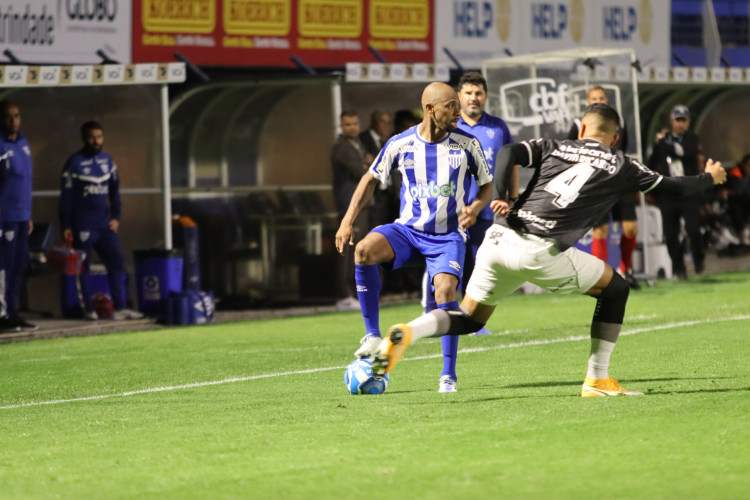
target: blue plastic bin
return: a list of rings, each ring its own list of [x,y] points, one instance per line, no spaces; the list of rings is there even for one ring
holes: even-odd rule
[[[165,314],[166,299],[171,292],[182,292],[183,260],[180,250],[172,250],[155,249],[151,250],[134,250],[136,287],[138,306],[138,310],[149,316],[159,317]]]

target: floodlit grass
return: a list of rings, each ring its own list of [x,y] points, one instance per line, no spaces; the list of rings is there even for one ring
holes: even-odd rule
[[[0,346],[0,498],[161,498],[180,499],[217,498],[300,499],[358,498],[424,499],[523,498],[737,499],[750,497],[750,273],[710,276],[690,283],[661,282],[654,288],[631,294],[622,336],[613,357],[610,372],[626,387],[648,393],[643,397],[579,398],[590,343],[586,339],[595,301],[581,296],[513,296],[502,302],[488,325],[495,335],[461,338],[460,348],[474,350],[459,355],[459,393],[437,394],[437,381],[441,367],[439,339],[428,339],[412,346],[392,374],[388,392],[381,396],[349,396],[343,388],[343,374],[361,335],[362,323],[357,312],[82,338],[58,339]],[[416,317],[421,311],[416,305],[383,309],[382,326]],[[111,396],[98,399],[69,401],[94,396]],[[62,400],[53,404],[16,405]]]

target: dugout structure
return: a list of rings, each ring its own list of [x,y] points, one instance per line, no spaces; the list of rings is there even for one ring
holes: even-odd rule
[[[602,86],[608,96],[609,104],[618,111],[629,136],[625,153],[642,161],[641,128],[639,111],[637,61],[634,51],[616,49],[577,48],[568,50],[491,60],[483,62],[483,73],[488,83],[488,99],[487,110],[505,120],[515,141],[522,141],[541,137],[557,139],[566,139],[572,127],[580,117],[587,104],[588,89],[593,86]],[[643,270],[639,277],[650,279],[654,277],[650,270],[657,271],[648,262],[652,253],[648,248],[655,243],[646,238],[642,240]],[[648,217],[640,217],[639,221],[640,233],[649,234]],[[521,170],[521,190],[531,178],[531,173]],[[641,210],[646,211],[645,200],[641,196]]]
[[[338,256],[334,247],[334,236],[339,223],[332,196],[331,148],[339,132],[339,115],[343,109],[354,110],[360,118],[361,130],[367,130],[372,112],[379,109],[392,115],[398,110],[419,108],[423,87],[432,80],[449,80],[447,65],[409,64],[349,63],[344,74],[219,79],[186,88],[178,95],[173,95],[170,107],[172,200],[174,211],[191,217],[200,225],[202,283],[221,297],[225,308],[252,308],[260,304],[292,302],[326,303],[335,301],[334,276]]]
[[[113,156],[121,176],[121,194],[124,204],[122,245],[127,260],[131,265],[132,249],[151,248],[161,243],[166,248],[172,247],[171,218],[171,199],[168,84],[185,82],[185,63],[168,64],[37,66],[0,66],[0,99],[8,99],[19,105],[22,118],[21,131],[29,141],[32,153],[33,177],[32,219],[35,223],[46,222],[56,226],[58,221],[58,204],[62,166],[69,156],[81,148],[80,125],[90,119],[101,122],[105,130],[105,150]],[[57,306],[57,286],[52,276],[41,276],[29,281],[29,295],[34,297],[34,308],[53,311]]]

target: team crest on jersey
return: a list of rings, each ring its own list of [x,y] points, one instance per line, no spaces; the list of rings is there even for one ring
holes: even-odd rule
[[[449,166],[453,169],[458,169],[461,165],[463,158],[463,150],[448,150],[448,162]]]
[[[449,266],[457,272],[460,272],[461,269],[461,265],[456,261],[449,261]]]
[[[487,135],[490,139],[494,139],[495,135],[495,131],[491,129],[487,129],[486,131]]]
[[[29,146],[24,145],[22,149],[28,155],[26,156],[31,156],[31,154]]]
[[[90,231],[82,231],[79,233],[79,237],[82,242],[84,242],[88,240],[90,236]]]
[[[12,242],[14,240],[15,236],[15,231],[11,230],[7,231],[5,231],[4,236],[5,234],[5,238],[8,242]]]
[[[108,172],[109,168],[109,167],[107,163],[103,163],[105,164],[102,164],[100,168],[105,175]]]
[[[85,175],[89,175],[91,172],[91,168],[87,167],[86,166],[83,170],[83,174]]]

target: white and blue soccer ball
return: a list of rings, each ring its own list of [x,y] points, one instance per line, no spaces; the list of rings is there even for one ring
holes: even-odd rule
[[[388,374],[382,377],[373,375],[371,360],[363,359],[355,359],[347,368],[344,375],[344,382],[347,390],[352,394],[380,394],[384,393],[388,385],[389,379]]]

